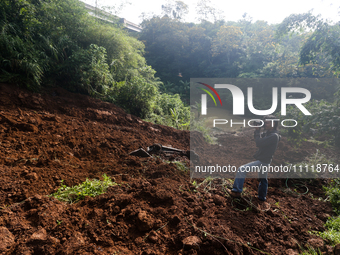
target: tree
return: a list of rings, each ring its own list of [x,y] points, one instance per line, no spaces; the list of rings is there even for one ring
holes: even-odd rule
[[[317,66],[324,66],[336,76],[340,76],[340,44],[339,40],[340,32],[340,23],[332,25],[319,18],[308,13],[306,14],[292,15],[285,19],[278,28],[277,32],[277,36],[281,38],[288,34],[305,34],[306,37],[299,52],[299,62],[305,66],[312,65]],[[338,87],[338,91],[334,95],[335,100],[329,99],[326,99],[332,103],[325,101],[313,102],[313,113],[312,117],[305,121],[304,126],[308,129],[311,127],[323,134],[327,134],[332,136],[336,146],[340,147],[340,138],[339,97],[340,91]],[[327,88],[319,86],[320,89],[328,90],[332,88],[327,87]],[[296,115],[292,114],[295,119]]]
[[[212,77],[237,77],[240,71],[239,64],[240,59],[244,52],[242,44],[242,33],[239,27],[233,26],[221,26],[216,36],[213,40],[211,48],[212,56],[212,66],[208,69]]]
[[[211,0],[200,0],[197,5],[196,10],[196,11],[198,15],[198,21],[202,21],[204,20],[208,21],[215,22],[218,20],[222,20],[223,18],[223,12],[220,10],[219,10],[212,5]]]
[[[188,7],[183,1],[176,0],[167,0],[167,3],[164,5],[162,5],[162,13],[170,18],[176,19],[178,20],[182,20],[187,13],[189,12]]]
[[[328,62],[330,62],[330,68],[336,76],[340,76],[340,43],[338,39],[340,35],[340,23],[333,25],[329,24],[318,16],[314,16],[310,13],[304,13],[306,14],[291,15],[284,20],[279,26],[277,30],[277,37],[281,38],[287,34],[300,33],[306,33],[307,37],[301,48],[299,55],[299,62],[304,65],[320,63],[325,57],[329,57]],[[321,54],[324,58],[319,58]]]
[[[166,16],[161,17],[155,17],[149,20],[145,20],[142,24],[143,28],[140,38],[146,45],[146,57],[150,66],[156,67],[157,75],[159,77],[163,80],[175,83],[179,82],[182,71],[186,66],[186,58],[188,54],[187,50],[189,46],[188,27],[177,20],[171,19]]]

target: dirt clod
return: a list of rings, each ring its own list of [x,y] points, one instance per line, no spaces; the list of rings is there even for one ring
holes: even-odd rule
[[[314,249],[318,249],[322,250],[322,249],[324,246],[324,242],[322,238],[312,238],[307,241],[307,242],[310,246],[316,248]]]
[[[292,249],[287,249],[285,252],[286,255],[297,255],[300,254]]]
[[[45,241],[47,238],[47,233],[45,229],[43,228],[33,233],[29,239],[29,242],[40,241]]]
[[[194,249],[198,250],[199,249],[202,242],[200,238],[196,236],[189,236],[189,237],[184,238],[182,242],[184,246],[184,249]]]
[[[149,230],[153,227],[154,223],[154,221],[150,215],[145,211],[140,211],[138,215],[138,225],[137,225],[140,231],[144,232]]]
[[[5,227],[0,227],[0,251],[3,252],[8,248],[10,248],[15,242],[15,238],[13,234]]]
[[[337,244],[334,248],[334,255],[340,255],[340,244]]]

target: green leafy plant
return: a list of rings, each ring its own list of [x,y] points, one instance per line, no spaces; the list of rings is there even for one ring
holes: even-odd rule
[[[202,133],[203,137],[204,137],[205,141],[211,144],[215,143],[214,142],[213,138],[211,135],[210,129],[204,126],[203,122],[199,120],[195,120],[195,119],[194,115],[191,116],[190,125],[190,131],[197,131],[201,133]]]
[[[106,49],[95,44],[91,44],[87,49],[79,49],[73,52],[73,54],[68,58],[66,60],[62,66],[60,72],[60,78],[56,78],[61,84],[64,83],[68,84],[68,90],[85,94],[92,95],[101,94],[105,95],[107,93],[107,89],[113,85],[113,78],[110,72],[109,67],[106,60],[107,56]]]
[[[139,117],[144,118],[151,112],[153,104],[155,103],[156,97],[158,94],[158,83],[154,82],[150,83],[145,78],[141,77],[134,77],[128,81],[115,84],[113,90],[109,94],[115,99],[115,103],[123,108],[128,112]]]
[[[69,187],[64,184],[62,179],[61,183],[61,187],[58,189],[59,190],[51,195],[59,200],[64,202],[73,203],[77,202],[82,199],[83,199],[87,196],[91,196],[92,197],[97,196],[106,192],[107,188],[111,186],[117,185],[116,183],[111,180],[108,176],[104,174],[103,177],[103,181],[98,180],[94,179],[92,180],[86,179],[86,181],[81,184],[77,185],[78,186]]]
[[[174,127],[178,129],[188,129],[190,122],[190,112],[189,107],[185,106],[178,94],[174,95],[162,94],[156,95],[155,101],[153,105],[152,110],[147,116],[145,120],[152,122],[156,124],[160,124]]]
[[[191,123],[189,121],[185,123],[182,124],[180,123],[184,121],[181,119],[179,114],[177,110],[176,112],[176,109],[170,109],[171,113],[172,120],[175,124],[177,129],[179,129],[187,126]]]
[[[336,217],[329,218],[324,226],[326,227],[326,231],[322,232],[312,231],[311,234],[314,234],[321,237],[334,245],[340,243],[340,217],[336,216]],[[331,180],[329,186],[324,188],[326,192],[326,195],[328,195],[328,198],[332,205],[334,212],[338,215],[340,214],[340,179],[336,178]]]
[[[324,187],[325,190],[327,195],[328,195],[331,203],[336,214],[339,215],[340,213],[340,179],[336,178],[338,179],[332,179],[329,186],[328,187]]]
[[[340,243],[340,219],[339,217],[336,217],[328,219],[325,225],[325,226],[327,229],[326,231],[322,232],[314,232],[314,234],[316,234],[324,239],[329,241],[334,245],[338,243]]]
[[[214,183],[213,185],[214,178],[213,178],[210,176],[208,176],[208,177],[204,179],[201,183],[198,184],[195,179],[192,183],[195,188],[196,192],[198,189],[198,188],[202,187],[204,192],[209,192],[213,189],[215,188]]]
[[[37,92],[42,86],[61,86],[70,91],[89,95],[112,102],[115,102],[131,113],[140,117],[145,117],[154,103],[155,95],[159,94],[158,89],[159,79],[154,76],[155,72],[146,62],[143,56],[144,44],[124,31],[117,22],[109,23],[96,19],[89,14],[81,1],[75,0],[45,1],[11,0],[2,0],[0,4],[0,82],[13,83],[21,85]]]

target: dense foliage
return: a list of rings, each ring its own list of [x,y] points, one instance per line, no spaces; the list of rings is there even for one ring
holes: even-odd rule
[[[288,16],[280,25],[270,25],[262,20],[254,22],[246,15],[236,23],[216,19],[217,15],[212,8],[208,16],[215,17],[213,22],[207,21],[204,14],[198,24],[182,22],[183,18],[189,8],[183,1],[176,1],[163,6],[163,16],[146,17],[142,23],[143,29],[138,40],[123,30],[115,18],[108,22],[97,20],[88,14],[83,3],[77,0],[2,0],[0,6],[0,82],[23,84],[33,90],[39,90],[43,86],[62,86],[71,91],[95,96],[114,103],[122,107],[128,112],[155,122],[185,129],[190,121],[189,100],[189,80],[194,77],[251,78],[310,78],[333,77],[339,74],[340,67],[339,46],[339,24],[332,25],[308,13]],[[336,91],[334,86],[323,85],[312,87],[313,99],[318,100],[315,112],[309,123],[304,119],[305,127],[311,127],[332,136],[338,145],[338,104],[333,95]],[[258,109],[268,109],[271,105],[271,89],[259,84],[256,91],[263,91],[268,101],[258,96],[254,96],[254,107]],[[222,94],[224,101],[231,105],[231,94]],[[289,111],[290,116],[300,118],[295,111]],[[322,98],[327,102],[319,102]]]
[[[189,127],[190,115],[190,111],[189,107],[185,106],[178,94],[174,95],[170,95],[164,93],[157,96],[157,103],[154,108],[153,112],[148,116],[147,120],[153,122],[157,124],[163,124],[175,127],[179,129],[188,129]]]
[[[140,38],[146,45],[146,59],[157,71],[156,75],[164,82],[162,90],[167,93],[180,93],[182,100],[189,102],[189,78],[235,78],[239,87],[246,95],[246,88],[249,84],[237,78],[290,78],[295,85],[289,85],[300,87],[304,82],[303,78],[323,78],[337,77],[340,69],[339,52],[339,39],[340,31],[339,24],[331,25],[310,13],[288,16],[280,25],[270,25],[263,21],[254,22],[246,16],[237,22],[216,21],[212,23],[203,19],[200,24],[186,23],[170,15],[152,17],[144,20],[142,24],[143,28]],[[297,142],[303,138],[302,132],[311,132],[328,136],[336,145],[340,145],[339,131],[340,117],[336,93],[339,89],[337,82],[322,81],[314,79],[315,82],[302,85],[312,93],[313,102],[307,106],[311,108],[312,117],[303,115],[299,109],[290,106],[286,117],[296,119],[299,123],[298,128],[290,129],[288,134]],[[259,109],[269,109],[272,103],[272,87],[287,86],[287,82],[282,83],[278,80],[269,80],[268,84],[255,84],[254,108]],[[232,108],[232,98],[231,93],[219,92],[224,102]]]
[[[325,58],[324,53],[318,55],[319,62],[300,63],[299,54],[302,46],[311,40],[311,32],[291,34],[287,36],[286,22],[279,25],[270,25],[263,21],[252,22],[247,16],[237,22],[215,21],[214,23],[204,20],[198,24],[182,22],[178,19],[166,15],[162,17],[156,16],[144,20],[142,24],[143,28],[140,38],[145,44],[146,52],[145,56],[149,64],[155,68],[157,76],[164,82],[163,91],[170,93],[176,92],[181,94],[182,100],[189,102],[189,86],[186,86],[191,78],[298,78],[307,77],[311,78],[332,77],[331,63]]]
[[[340,23],[334,24],[330,24],[319,18],[307,13],[308,14],[291,15],[284,20],[277,30],[277,35],[282,36],[289,34],[293,34],[297,31],[303,31],[307,30],[306,34],[306,38],[303,42],[299,50],[299,63],[305,65],[313,65],[317,67],[322,66],[324,71],[328,73],[332,73],[334,77],[338,77],[340,73],[340,45],[338,40],[340,33]],[[316,135],[328,136],[329,140],[334,142],[336,146],[340,147],[340,109],[339,100],[340,86],[337,79],[332,87],[328,82],[321,83],[315,92],[319,94],[323,100],[315,101],[310,104],[313,113],[311,117],[303,116],[295,110],[291,108],[288,115],[293,118],[295,118],[302,122],[303,129],[306,131],[312,131]],[[301,128],[291,130],[292,136],[296,138],[301,137]],[[334,97],[327,96],[323,93],[332,93]]]
[[[141,117],[144,117],[152,111],[151,107],[156,104],[155,99],[159,93],[158,88],[160,82],[154,77],[155,71],[147,64],[143,56],[144,44],[133,37],[128,35],[113,18],[112,22],[103,22],[90,16],[85,9],[83,3],[77,0],[5,0],[0,2],[0,45],[1,49],[0,56],[0,82],[15,83],[36,91],[43,86],[51,86],[56,85],[61,86],[71,91],[96,96],[115,103],[123,107],[129,112]]]

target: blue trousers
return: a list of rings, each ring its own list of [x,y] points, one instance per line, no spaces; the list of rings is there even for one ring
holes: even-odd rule
[[[243,189],[244,182],[248,172],[249,172],[253,169],[254,170],[261,170],[262,166],[265,166],[269,167],[269,164],[261,162],[262,161],[257,160],[257,161],[252,162],[242,166],[238,168],[233,186],[232,192],[236,192],[241,193]],[[267,172],[262,173],[262,171],[259,171],[258,176],[260,183],[259,182],[258,192],[258,196],[259,200],[264,201],[266,200],[267,191],[268,189],[268,185]]]

